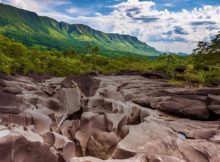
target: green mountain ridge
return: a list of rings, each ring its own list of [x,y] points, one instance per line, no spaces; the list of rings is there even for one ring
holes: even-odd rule
[[[9,38],[14,39],[28,46],[36,46],[41,48],[62,50],[69,49],[73,49],[80,53],[85,53],[89,50],[85,47],[92,46],[98,46],[100,49],[100,53],[111,56],[124,55],[128,56],[132,55],[153,56],[157,56],[161,54],[159,51],[143,42],[139,41],[136,37],[125,35],[105,33],[97,30],[95,30],[88,26],[81,24],[70,24],[63,22],[59,22],[51,18],[43,16],[39,16],[35,13],[0,3],[0,34],[1,34]]]

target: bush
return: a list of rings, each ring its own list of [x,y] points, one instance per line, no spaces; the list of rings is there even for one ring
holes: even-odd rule
[[[8,74],[13,73],[14,63],[13,59],[10,58],[1,53],[0,54],[0,72],[2,72]]]

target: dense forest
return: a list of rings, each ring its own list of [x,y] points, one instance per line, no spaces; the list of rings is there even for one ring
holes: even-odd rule
[[[130,57],[111,57],[105,56],[100,52],[99,47],[91,46],[85,47],[87,52],[84,54],[78,54],[74,49],[70,49],[61,51],[55,50],[45,50],[34,47],[28,47],[14,40],[12,40],[3,36],[0,36],[0,71],[4,73],[11,74],[16,73],[28,75],[29,74],[45,74],[57,76],[62,76],[77,75],[94,71],[98,71],[107,74],[117,73],[117,72],[126,70],[149,71],[159,71],[170,75],[170,81],[176,83],[194,82],[203,85],[208,84],[211,82],[220,80],[220,53],[219,55],[220,47],[220,33],[210,42],[199,42],[197,50],[196,48],[193,54],[185,57],[168,54],[170,55],[165,54],[153,59],[145,57],[140,58]],[[181,68],[180,72],[177,70]]]

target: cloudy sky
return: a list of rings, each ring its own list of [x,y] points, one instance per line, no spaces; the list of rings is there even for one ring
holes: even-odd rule
[[[150,45],[162,51],[181,52],[185,52],[190,53],[194,47],[195,48],[198,41],[203,40],[207,41],[220,30],[220,0],[0,0],[1,3],[9,4],[21,8],[36,12],[40,15],[45,15],[56,19],[59,21],[63,21],[71,23],[77,23],[86,24],[96,29],[106,32],[125,34],[136,36],[142,41],[146,42]]]

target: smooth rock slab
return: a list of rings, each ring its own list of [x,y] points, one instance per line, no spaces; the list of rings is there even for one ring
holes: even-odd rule
[[[184,116],[197,119],[208,119],[209,117],[209,112],[206,106],[206,103],[202,102],[202,101],[186,99],[187,98],[182,98],[174,96],[166,96],[162,97],[156,97],[151,100],[151,107],[171,114]]]

